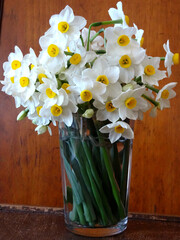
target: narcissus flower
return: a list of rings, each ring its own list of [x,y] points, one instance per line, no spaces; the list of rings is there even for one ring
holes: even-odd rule
[[[156,100],[160,102],[160,108],[161,110],[165,108],[169,108],[170,106],[170,101],[168,101],[176,96],[176,95],[175,91],[171,88],[174,88],[175,87],[177,83],[175,82],[171,82],[173,83],[170,83],[166,85],[159,91],[157,95]]]
[[[44,83],[42,84],[37,88],[40,93],[39,98],[45,104],[47,108],[55,104],[61,105],[63,103],[67,104],[68,100],[68,96],[65,90],[62,88],[58,90],[57,88],[57,84],[56,80],[50,79],[48,79],[44,78]]]
[[[35,72],[30,71],[28,66],[27,68],[23,68],[22,72],[19,72],[14,78],[14,84],[13,95],[19,97],[19,98],[23,104],[25,102],[32,97],[35,91],[35,88],[36,76]]]
[[[76,41],[79,39],[80,35],[80,31],[86,24],[86,19],[80,16],[74,16],[73,10],[68,5],[58,14],[56,14],[51,17],[49,21],[51,27],[46,33],[46,34],[50,34],[57,35],[57,40],[58,38],[62,41],[66,43],[66,47],[68,46],[70,41]]]
[[[78,96],[78,100],[77,98],[78,103],[82,103],[89,102],[92,100],[98,100],[102,102],[103,102],[102,96],[105,92],[106,91],[106,87],[105,85],[100,83],[97,81],[92,81],[90,78],[86,77],[76,77],[75,76],[74,81],[76,84],[75,86],[70,86],[68,89]]]
[[[132,52],[132,48],[136,47],[140,47],[139,46],[138,42],[134,39],[131,37],[136,34],[136,29],[133,27],[123,28],[118,26],[116,27],[110,27],[106,28],[105,33],[105,37],[107,40],[107,54],[112,56],[116,56],[119,52],[120,55],[126,55]]]
[[[122,135],[125,138],[129,139],[133,139],[134,138],[134,134],[133,131],[129,125],[129,124],[126,123],[122,121],[119,121],[114,123],[108,124],[99,129],[100,132],[105,133],[109,133],[109,138],[111,143],[112,143],[116,142]]]
[[[147,107],[147,102],[145,99],[141,98],[145,91],[145,88],[143,87],[132,90],[129,90],[120,94],[120,96],[113,100],[112,99],[112,103],[114,107],[119,109],[119,117],[123,120],[125,120],[127,118],[135,120],[138,118],[138,111],[141,110],[142,110]]]
[[[52,122],[56,127],[56,122],[64,122],[67,126],[71,126],[73,121],[73,116],[72,114],[77,112],[78,108],[70,99],[67,104],[63,103],[61,105],[55,104],[50,107],[43,106],[43,107],[40,111],[41,116],[46,118],[52,121]]]
[[[66,45],[64,41],[62,41],[54,36],[49,35],[45,35],[40,38],[39,42],[42,49],[38,58],[39,58],[39,63],[46,66],[49,69],[51,69],[51,73],[53,73],[55,74],[60,71],[61,68],[66,65],[67,59],[64,53],[64,52],[66,48]]]
[[[117,5],[117,9],[113,8],[110,8],[108,12],[112,20],[116,20],[121,19],[123,20],[122,26],[124,27],[128,27],[129,23],[129,18],[126,14],[125,16],[123,10],[122,6],[122,2],[118,2]]]
[[[121,83],[129,83],[135,76],[137,77],[142,75],[144,71],[143,67],[141,64],[145,56],[145,50],[141,48],[135,48],[128,54],[122,55],[121,52],[117,52],[117,54],[113,56],[108,56],[108,60],[110,64],[114,65],[119,66],[120,70],[120,76],[119,78]]]
[[[165,60],[164,64],[167,69],[168,74],[169,78],[171,74],[171,66],[175,64],[175,65],[179,64],[179,53],[175,53],[175,54],[170,51],[169,43],[169,39],[166,44],[163,44],[164,49],[166,52]]]
[[[119,110],[113,106],[112,102],[109,98],[108,101],[104,103],[100,102],[96,100],[93,104],[96,109],[97,109],[96,116],[97,120],[102,121],[108,120],[112,122],[116,122],[119,118]]]
[[[146,84],[154,85],[159,86],[158,81],[163,79],[166,78],[166,71],[163,71],[159,70],[160,58],[158,57],[152,57],[146,56],[143,61],[142,64],[142,65],[144,68],[144,74],[142,76],[142,82]]]
[[[4,72],[4,76],[8,77],[9,78],[14,77],[17,72],[21,70],[23,58],[23,55],[20,49],[18,48],[20,47],[15,46],[15,52],[11,52],[8,57],[8,62],[5,62],[3,65]]]

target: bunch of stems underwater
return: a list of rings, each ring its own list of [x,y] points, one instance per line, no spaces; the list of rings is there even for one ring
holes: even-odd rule
[[[98,226],[110,226],[115,224],[127,217],[127,192],[126,185],[128,177],[129,154],[129,150],[131,146],[131,140],[123,140],[120,144],[123,146],[121,151],[119,152],[117,144],[109,144],[106,139],[101,136],[99,131],[96,126],[97,123],[92,118],[87,120],[87,128],[91,135],[85,137],[78,125],[78,123],[82,118],[76,120],[76,117],[72,127],[67,127],[65,130],[61,129],[60,132],[61,135],[60,140],[61,155],[63,159],[65,170],[71,186],[68,186],[66,190],[65,203],[71,203],[73,207],[69,215],[70,220],[79,224],[91,227]],[[63,136],[63,131],[68,132],[69,138],[65,132]]]

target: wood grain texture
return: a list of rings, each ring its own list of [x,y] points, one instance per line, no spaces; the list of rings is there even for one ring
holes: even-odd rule
[[[60,163],[60,159],[58,138],[58,132],[57,128],[53,128],[53,137],[48,136],[48,134],[37,136],[34,130],[35,126],[28,120],[21,122],[16,122],[16,116],[22,110],[15,108],[13,99],[0,91],[0,162],[0,203],[33,205],[40,206],[58,207],[62,206]],[[136,121],[135,128],[135,135],[133,156],[130,201],[130,211],[135,212],[157,213],[162,214],[180,215],[180,169],[179,165],[180,159],[180,123],[179,125],[180,111],[179,107],[180,101],[180,85],[176,86],[177,97],[171,101],[171,108],[158,113],[157,119],[150,118],[148,112],[145,116],[143,121]],[[14,46],[18,45],[24,54],[28,53],[30,47],[32,47],[38,55],[40,48],[38,41],[39,39],[49,27],[48,21],[51,15],[58,13],[68,4],[72,7],[76,15],[84,16],[87,20],[87,27],[91,23],[96,21],[109,19],[108,13],[108,9],[116,5],[116,0],[94,0],[90,1],[78,0],[74,1],[50,0],[5,0],[2,25],[0,49],[0,79],[3,78],[2,64],[7,60],[8,54],[14,50]],[[144,36],[145,38],[144,47],[147,48],[147,54],[154,56],[165,56],[162,46],[169,38],[172,52],[178,52],[180,48],[180,18],[180,0],[141,0],[143,1],[134,0],[132,1],[123,1],[124,11],[130,18],[130,26],[134,22],[140,28],[145,30]],[[169,81],[178,81],[180,74],[180,66],[173,67],[173,74]]]
[[[51,212],[34,212],[28,211],[24,212],[20,211],[0,211],[0,240],[12,240],[25,240],[23,239],[32,240],[49,240],[51,239],[56,240],[60,240],[71,239],[75,240],[86,239],[82,236],[75,235],[70,232],[66,230],[63,216],[62,212],[55,213]],[[119,240],[117,239],[132,240],[142,239],[151,240],[178,240],[180,236],[179,222],[174,221],[170,221],[152,220],[155,216],[149,216],[149,219],[144,220],[142,215],[139,215],[139,220],[137,214],[136,218],[129,219],[128,226],[127,230],[121,234],[114,236],[104,238],[110,240]],[[88,237],[85,238],[91,240],[92,238]],[[99,238],[93,238],[94,239],[101,239]]]

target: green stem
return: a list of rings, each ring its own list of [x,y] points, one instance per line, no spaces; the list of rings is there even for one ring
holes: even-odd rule
[[[102,200],[102,203],[106,210],[110,219],[111,223],[114,223],[115,221],[115,220],[110,207],[105,194],[103,190],[101,178],[100,178],[96,168],[93,161],[91,153],[88,147],[86,142],[84,141],[82,141],[83,149],[84,147],[84,152],[87,158],[90,168],[90,170],[94,179],[101,196]]]
[[[159,89],[155,88],[154,87],[147,84],[145,84],[145,87],[157,93],[159,92]]]
[[[85,47],[84,41],[82,35],[80,35],[81,43],[82,41],[82,46]]]
[[[121,187],[121,198],[124,205],[124,207],[127,201],[127,185],[128,177],[129,161],[129,154],[132,142],[131,140],[127,139],[126,139],[124,144],[123,155],[122,170]],[[126,207],[125,209],[127,209]]]
[[[160,57],[160,60],[165,60],[165,57]]]
[[[105,54],[107,52],[104,50],[96,50],[96,52],[95,50],[96,54]]]
[[[153,104],[154,104],[155,107],[158,107],[159,106],[159,102],[156,101],[150,97],[146,96],[148,95],[143,94],[142,97],[144,98]]]
[[[119,214],[121,219],[125,218],[125,213],[123,205],[121,201],[120,192],[118,188],[117,184],[115,180],[113,170],[109,157],[107,153],[107,151],[105,147],[101,147],[101,153],[103,157],[106,168],[106,170],[107,170],[111,185],[113,193],[116,203],[118,207]]]
[[[86,162],[86,168],[88,176],[90,180],[92,189],[94,194],[94,196],[96,200],[96,202],[99,207],[99,208],[101,215],[103,223],[103,225],[106,225],[104,226],[108,225],[108,216],[106,215],[106,211],[103,206],[102,199],[99,193],[96,185],[92,175],[91,172],[90,167],[87,161]]]
[[[100,33],[104,32],[105,29],[103,28],[101,28],[90,40],[91,43]]]
[[[123,20],[121,19],[118,20],[110,21],[97,22],[93,23],[89,26],[88,36],[87,43],[87,51],[89,51],[90,37],[90,32],[92,27],[94,27],[103,25],[114,24],[121,23],[122,25]]]
[[[64,51],[64,54],[68,56],[73,56],[75,54],[72,52]]]

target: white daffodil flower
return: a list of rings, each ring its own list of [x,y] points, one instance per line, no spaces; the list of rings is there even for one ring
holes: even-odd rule
[[[171,66],[175,64],[175,65],[179,64],[179,53],[175,53],[175,54],[170,51],[169,43],[169,39],[166,44],[163,44],[164,49],[166,52],[165,60],[164,64],[167,69],[168,75],[169,78],[171,74]]]
[[[116,122],[119,118],[119,110],[113,106],[112,101],[113,100],[108,99],[108,101],[104,103],[100,102],[101,101],[95,100],[93,103],[94,106],[97,110],[96,115],[96,119],[100,121],[103,121],[108,120],[112,122]]]
[[[122,26],[124,27],[128,27],[129,23],[129,18],[126,14],[125,16],[123,10],[122,6],[122,2],[120,0],[117,4],[117,9],[114,8],[110,8],[108,11],[109,14],[112,20],[116,20],[121,19],[123,20]]]
[[[94,62],[92,69],[90,68],[86,69],[82,72],[82,76],[86,78],[89,78],[91,81],[96,82],[96,81],[103,85],[106,89],[106,91],[103,96],[103,99],[106,100],[108,96],[115,96],[114,93],[115,95],[114,91],[116,91],[116,86],[117,88],[117,90],[121,90],[121,87],[118,86],[121,84],[114,84],[118,81],[119,77],[119,68],[116,66],[110,66],[105,58],[103,56],[99,58]]]
[[[144,74],[140,77],[142,78],[142,82],[146,84],[154,85],[159,86],[158,81],[163,79],[166,78],[166,71],[157,70],[159,69],[160,62],[160,58],[158,57],[153,57],[145,56],[145,57],[141,64],[144,68]]]
[[[55,74],[60,71],[63,66],[65,66],[66,62],[67,62],[67,58],[64,52],[66,48],[66,43],[60,39],[53,35],[43,35],[39,40],[40,45],[42,49],[38,58],[39,58],[39,63],[46,66],[49,70],[50,68],[51,73]]]
[[[138,48],[139,46],[138,42],[134,39],[131,37],[136,34],[136,28],[132,27],[123,28],[118,26],[116,27],[109,27],[105,29],[105,37],[107,40],[107,45],[106,50],[108,55],[112,56],[116,56],[117,54],[121,55],[130,54],[133,48]]]
[[[13,96],[17,96],[20,99],[21,103],[22,104],[26,102],[28,100],[34,95],[35,91],[36,74],[28,69],[30,68],[28,67],[24,67],[21,72],[14,77],[14,81]]]
[[[145,99],[141,98],[145,91],[145,87],[141,87],[133,90],[129,90],[120,94],[120,96],[113,100],[112,99],[112,103],[114,107],[119,109],[119,117],[123,120],[125,120],[127,118],[135,120],[138,118],[138,111],[141,110],[142,110],[147,107],[147,102]]]
[[[136,119],[140,120],[143,120],[144,114],[145,112],[149,110],[152,106],[149,101],[146,100],[147,105],[143,105],[145,106],[141,108],[138,112],[138,118]],[[151,90],[146,90],[144,93],[145,95],[153,99],[154,99],[154,96]]]
[[[69,58],[70,65],[69,69],[64,73],[67,74],[68,80],[70,83],[70,85],[72,80],[73,82],[73,76],[80,74],[81,74],[82,70],[86,68],[85,65],[93,61],[96,57],[96,53],[93,51],[86,51],[86,49],[80,45],[75,44],[75,42],[71,42],[71,43],[69,46],[70,53],[71,52],[75,54]]]
[[[26,102],[22,102],[21,105],[29,110],[29,114],[33,114],[36,110],[36,108],[39,104],[39,94],[38,92],[34,92],[34,93]]]
[[[103,100],[101,96],[105,93],[106,89],[106,87],[105,85],[100,83],[97,81],[92,81],[90,78],[86,77],[76,77],[75,76],[74,81],[76,85],[74,86],[70,86],[68,89],[73,92],[74,92],[74,94],[78,96],[77,102],[81,104],[81,103],[90,102],[92,99],[101,101],[102,103],[103,101]]]
[[[30,70],[35,69],[38,67],[39,63],[39,61],[33,49],[31,48],[30,47],[29,53],[24,56],[24,62],[23,60],[24,64],[27,64],[25,65],[29,66]]]
[[[48,34],[56,35],[57,39],[61,39],[66,44],[66,48],[69,45],[70,41],[76,41],[79,39],[80,35],[80,30],[85,26],[87,21],[83,17],[79,16],[74,16],[73,10],[68,5],[58,14],[52,15],[49,21],[51,28],[45,33]]]
[[[135,37],[137,38],[135,38],[141,47],[143,46],[144,40],[143,36],[144,32],[145,31],[141,29],[137,29],[139,28],[134,24],[133,24],[136,30],[136,32]]]
[[[104,45],[104,41],[103,37],[99,36],[97,36],[90,44],[90,50],[98,50],[102,49],[103,45]],[[87,47],[88,31],[90,30],[87,28],[83,28],[82,31],[82,36],[84,43],[85,48]],[[96,31],[92,30],[90,32],[90,40],[96,33]],[[81,40],[79,40],[78,44],[82,43],[81,42]]]
[[[63,102],[61,105],[55,104],[50,107],[47,108],[45,104],[40,111],[41,116],[51,120],[54,125],[56,126],[56,121],[59,122],[64,122],[68,127],[72,125],[73,120],[73,116],[72,114],[77,112],[78,108],[70,99],[68,102],[68,103]]]
[[[1,90],[7,94],[10,95],[14,96],[13,91],[14,93],[14,77],[6,77],[6,75],[3,81],[0,81],[2,85],[4,85]]]
[[[28,118],[31,120],[32,120],[33,123],[37,125],[47,125],[51,122],[50,121],[48,118],[44,117],[42,117],[40,112],[43,106],[43,102],[40,102],[37,107],[36,107],[34,112],[32,113],[29,112],[28,114]]]
[[[45,104],[47,108],[50,107],[55,104],[61,105],[63,103],[67,103],[68,101],[68,96],[65,90],[62,88],[58,90],[57,87],[57,82],[54,76],[54,79],[50,79],[46,78],[43,79],[44,83],[39,85],[37,89],[40,93],[39,98]]]
[[[134,138],[134,134],[132,129],[131,128],[128,123],[121,121],[119,121],[114,123],[108,124],[99,129],[100,132],[105,133],[109,133],[109,138],[111,143],[113,143],[117,141],[121,136],[127,139],[132,139]]]
[[[8,77],[9,78],[14,77],[17,72],[21,71],[22,63],[23,59],[23,55],[20,49],[18,48],[20,47],[15,46],[15,52],[11,52],[8,57],[8,61],[3,63],[4,76]]]
[[[136,77],[140,76],[144,73],[144,69],[141,63],[143,60],[145,56],[145,50],[141,48],[133,48],[133,51],[129,54],[121,55],[121,52],[116,52],[118,53],[114,56],[108,56],[108,58],[109,64],[119,66],[120,70],[120,76],[119,78],[121,83],[130,83],[132,79],[136,76]]]
[[[173,83],[166,84],[158,93],[156,97],[156,100],[160,102],[160,108],[161,110],[165,108],[169,108],[170,106],[170,101],[168,101],[176,96],[176,92],[171,88],[174,88],[175,87],[177,83],[175,82],[171,82]]]
[[[54,84],[57,84],[57,81],[55,77],[46,66],[39,65],[39,66],[33,68],[33,71],[35,71],[37,75],[36,88],[40,85],[44,83],[44,79],[54,79],[52,80],[56,83]]]

